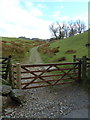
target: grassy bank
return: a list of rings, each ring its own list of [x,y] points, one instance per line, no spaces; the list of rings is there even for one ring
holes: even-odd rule
[[[40,47],[39,46],[39,51],[42,58],[44,62],[48,63],[63,62],[72,62],[72,59],[73,55],[77,55],[77,57],[88,56],[88,48],[90,48],[85,46],[88,42],[88,32],[86,32],[84,33],[70,37],[60,40],[53,41],[48,43],[47,44]]]

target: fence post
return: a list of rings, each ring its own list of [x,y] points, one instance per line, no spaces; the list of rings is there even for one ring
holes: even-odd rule
[[[76,62],[76,55],[73,55],[73,62]]]
[[[14,65],[13,63],[11,68],[12,74],[12,88],[15,88],[15,84],[14,77]]]
[[[82,63],[80,59],[79,63],[79,67],[78,74],[78,81],[80,84],[81,80],[81,65]]]
[[[86,56],[83,56],[82,61],[82,77],[83,83],[85,83],[87,78],[86,72],[87,68],[87,60]]]
[[[17,89],[21,89],[21,67],[20,63],[17,63],[16,66],[16,75],[17,73],[16,77],[16,81],[17,81],[16,85]]]

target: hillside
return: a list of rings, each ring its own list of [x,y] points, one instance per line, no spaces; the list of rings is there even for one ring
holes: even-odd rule
[[[2,47],[2,56],[5,57],[9,57],[7,56],[11,55],[13,59],[12,60],[13,63],[20,62],[22,62],[26,60],[30,55],[30,51],[32,47],[37,46],[39,46],[37,45],[44,43],[41,41],[27,40],[19,38],[2,37],[0,37],[0,39]]]
[[[41,46],[43,47],[39,47],[39,51],[43,60],[43,61],[47,63],[47,62],[51,63],[58,62],[71,62],[72,60],[73,55],[77,55],[77,57],[88,56],[88,48],[90,47],[86,47],[86,45],[88,42],[88,32],[87,32],[80,34],[70,37],[60,40],[50,41],[52,42],[46,43],[48,44]]]

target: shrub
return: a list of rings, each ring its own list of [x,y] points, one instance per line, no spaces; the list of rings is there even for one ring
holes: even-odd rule
[[[59,47],[55,47],[57,48],[52,48],[51,51],[51,53],[55,53],[59,52]]]
[[[69,54],[77,53],[76,52],[76,50],[68,50],[64,53]]]
[[[51,55],[55,55],[55,53],[59,52],[59,48],[61,48],[59,46],[54,48],[50,48],[50,44],[46,44],[41,46],[38,48],[38,51],[43,53],[44,54]]]
[[[2,40],[3,43],[7,43],[7,41],[4,41]]]
[[[66,57],[65,57],[58,58],[58,61],[65,61],[66,59]]]

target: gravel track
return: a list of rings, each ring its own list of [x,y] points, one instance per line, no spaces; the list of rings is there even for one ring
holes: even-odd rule
[[[26,102],[19,106],[13,105],[15,106],[11,105],[10,107],[6,108],[3,114],[3,117],[8,118],[62,118],[66,115],[72,111],[84,108],[88,109],[88,93],[81,88],[77,83],[73,83],[73,84],[66,85],[62,85],[50,87],[36,88],[35,89],[23,90],[23,94],[25,94],[25,100]],[[33,48],[32,48],[31,52],[31,56],[29,60],[29,64],[34,63],[42,63],[42,61],[40,57],[38,52],[37,51],[37,47]]]
[[[67,85],[61,86],[63,85],[57,86],[44,88],[39,88],[27,90],[24,90],[23,93],[25,94],[25,98],[26,102],[22,104],[24,105],[18,106],[12,106],[5,110],[5,112],[4,116],[8,118],[40,118],[61,118],[65,115],[66,115],[72,111],[84,108],[88,108],[88,94],[76,84],[72,84],[74,85]]]

